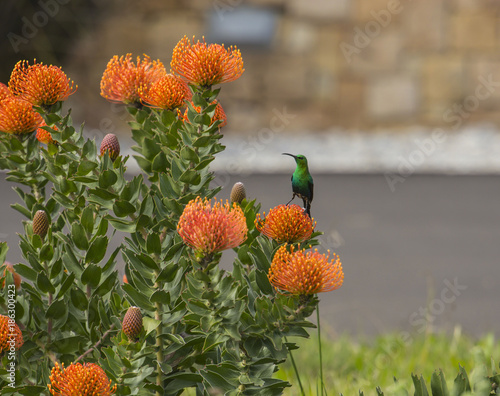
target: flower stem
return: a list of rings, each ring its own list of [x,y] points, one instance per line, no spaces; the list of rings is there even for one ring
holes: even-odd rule
[[[291,350],[289,350],[289,353],[292,364],[294,371],[295,374],[299,384],[300,390],[302,396],[305,396],[305,394],[301,380],[296,364]],[[288,343],[287,337],[285,335],[285,342]]]
[[[317,314],[317,319],[318,339],[319,356],[320,374],[320,384],[321,394],[322,396],[325,392],[324,382],[323,375],[323,368],[322,355],[321,334],[320,319],[319,306],[319,302],[316,310]]]
[[[156,329],[156,343],[157,353],[156,351],[157,359],[157,373],[156,386],[162,387],[163,376],[162,375],[162,364],[164,359],[163,352],[163,343],[162,334],[163,330],[162,319],[162,310],[163,308],[161,302],[155,302],[155,319],[159,321],[159,324]],[[163,285],[157,281],[154,286],[156,290],[161,290]],[[156,279],[159,276],[159,272],[155,270],[155,275]],[[162,396],[160,392],[156,391],[156,396]],[[158,255],[154,255],[157,262],[159,261]]]

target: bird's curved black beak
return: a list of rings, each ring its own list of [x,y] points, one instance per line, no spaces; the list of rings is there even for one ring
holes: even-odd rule
[[[282,155],[287,155],[293,157],[295,159],[298,157],[294,155],[289,153],[282,153]]]

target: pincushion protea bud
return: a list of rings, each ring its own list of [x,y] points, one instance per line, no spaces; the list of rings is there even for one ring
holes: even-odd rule
[[[120,145],[116,135],[112,134],[107,134],[103,139],[100,148],[100,155],[103,156],[106,152],[107,151],[112,161],[116,160],[120,153]]]
[[[142,314],[139,308],[135,306],[131,306],[127,311],[124,317],[122,324],[122,329],[125,335],[132,341],[136,341],[138,338],[138,336],[142,330],[143,326]]]
[[[230,197],[231,202],[241,203],[245,198],[246,200],[246,192],[244,184],[242,182],[238,182],[233,185],[231,192]]]
[[[0,315],[0,353],[7,350],[18,350],[24,343],[21,331],[15,321],[7,316]]]
[[[7,271],[11,272],[13,276],[15,288],[19,290],[21,283],[21,276],[17,273],[15,271],[12,264],[8,262],[5,262],[3,266],[4,267],[3,276],[1,277],[5,278]],[[2,283],[2,287],[6,286],[5,285],[5,279]]]
[[[49,225],[49,221],[47,213],[43,210],[38,210],[35,214],[33,218],[33,233],[38,235],[43,239],[47,233]]]

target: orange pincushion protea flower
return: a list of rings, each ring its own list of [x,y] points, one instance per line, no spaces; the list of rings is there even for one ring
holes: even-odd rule
[[[221,103],[216,100],[214,100],[211,104],[217,103],[214,114],[212,117],[210,126],[211,125],[216,121],[217,121],[219,120],[223,122],[219,125],[219,129],[227,125],[227,117],[225,113],[225,112],[220,104]],[[184,122],[189,122],[188,117],[188,109],[186,109],[184,113],[183,118]],[[199,113],[200,113],[202,107],[196,106],[191,102],[192,107]]]
[[[0,102],[0,132],[19,135],[33,132],[42,124],[43,120],[41,116],[33,110],[31,103],[14,96],[12,97],[8,97],[1,101]]]
[[[109,396],[115,393],[117,385],[111,386],[111,382],[102,368],[96,364],[92,363],[87,363],[83,364],[77,363],[72,363],[69,367],[65,369],[62,363],[62,369],[56,361],[56,365],[52,369],[50,377],[51,385],[47,385],[50,393],[55,396]]]
[[[7,350],[18,350],[24,344],[22,333],[15,321],[7,316],[0,315],[0,353]]]
[[[155,81],[146,91],[141,87],[139,90],[139,95],[143,103],[147,106],[171,110],[183,106],[186,100],[191,99],[192,94],[187,85],[180,77],[172,74],[168,74]]]
[[[100,85],[101,91],[101,96],[112,102],[121,102],[127,104],[140,102],[139,90],[146,95],[153,82],[158,80],[167,74],[162,61],[151,61],[150,57],[145,55],[142,61],[138,55],[136,65],[132,59],[132,55],[129,53],[124,56],[119,57],[115,55],[108,63],[106,69],[103,74]]]
[[[65,74],[60,67],[38,63],[35,61],[34,65],[29,65],[27,61],[19,61],[16,65],[11,75],[9,83],[9,89],[14,95],[18,96],[36,106],[51,105],[59,101],[63,101],[76,91],[78,87],[74,87],[74,83]]]
[[[171,68],[172,72],[180,75],[189,83],[201,86],[209,86],[221,83],[233,81],[239,78],[244,71],[241,53],[237,48],[232,46],[227,49],[223,45],[215,44],[207,44],[204,40],[195,42],[194,36],[192,41],[185,35],[179,42],[174,49],[171,64]]]
[[[8,97],[9,97],[13,96],[6,84],[0,83],[0,101]]]
[[[211,201],[206,199],[203,202],[199,196],[195,199],[190,201],[186,206],[177,226],[177,231],[187,245],[191,246],[196,252],[206,257],[211,254],[239,246],[247,238],[247,227],[245,217],[240,207],[235,204],[232,207],[227,201],[224,206],[221,202],[217,202],[212,206]]]
[[[257,214],[255,222],[256,228],[263,234],[281,243],[293,243],[302,242],[310,238],[313,231],[317,223],[308,216],[300,206],[292,204],[293,205],[280,205],[270,210],[268,215],[263,219]]]
[[[268,276],[270,283],[280,292],[287,292],[294,295],[307,295],[331,291],[339,288],[342,286],[344,275],[341,263],[337,255],[334,252],[332,261],[329,260],[330,250],[326,256],[317,252],[317,250],[305,252],[305,250],[294,251],[293,245],[289,249],[287,245],[283,245],[277,251],[272,261]]]

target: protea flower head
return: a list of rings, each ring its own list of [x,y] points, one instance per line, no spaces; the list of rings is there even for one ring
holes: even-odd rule
[[[38,63],[35,60],[33,65],[29,65],[27,61],[24,60],[17,63],[11,75],[9,83],[9,89],[15,95],[37,106],[45,106],[54,104],[59,101],[63,101],[76,91],[78,87],[74,87],[74,83],[65,74],[60,67]]]
[[[0,83],[0,101],[8,97],[12,97],[13,95],[9,89],[8,86],[2,83]]]
[[[186,206],[177,226],[177,231],[187,245],[191,246],[199,256],[206,257],[221,251],[239,246],[247,237],[247,229],[246,220],[241,208],[234,203],[231,207],[227,201],[223,206],[222,202],[217,202],[212,206],[211,200],[198,198],[190,201]]]
[[[3,277],[4,279],[8,271],[9,272],[13,275],[14,283],[16,289],[19,289],[22,281],[21,277],[15,270],[13,266],[10,262],[5,262],[3,265],[4,269],[2,278]],[[5,285],[5,279],[2,283],[2,287],[6,286]]]
[[[47,213],[43,210],[38,210],[35,214],[33,218],[33,223],[32,225],[33,229],[33,233],[40,236],[43,239],[47,233],[49,225],[49,219]]]
[[[47,386],[50,392],[53,396],[110,396],[116,392],[117,385],[111,386],[111,382],[102,368],[96,364],[92,363],[73,363],[68,367],[64,369],[64,362],[61,367],[57,361],[51,372],[50,378],[51,384]]]
[[[305,252],[306,249],[295,251],[293,246],[282,245],[274,255],[268,275],[270,283],[281,293],[289,293],[295,295],[309,295],[318,293],[331,291],[339,288],[343,283],[344,275],[341,263],[337,255],[334,252],[332,260],[329,259],[330,255],[330,250],[327,255],[318,253],[317,250]]]
[[[167,74],[164,66],[161,61],[151,61],[150,57],[145,55],[142,61],[139,56],[136,63],[133,62],[131,53],[129,53],[124,56],[119,57],[115,55],[108,63],[106,69],[103,74],[100,85],[101,91],[101,96],[112,102],[119,102],[127,104],[140,103],[141,99],[139,93],[140,90],[145,96],[153,83]]]
[[[208,87],[216,84],[233,81],[239,78],[244,71],[241,53],[237,48],[232,46],[227,49],[223,45],[215,44],[207,44],[204,40],[195,42],[194,36],[192,41],[185,35],[178,43],[174,49],[171,64],[171,71],[181,76],[189,83],[204,87]]]
[[[147,89],[139,88],[139,95],[143,104],[150,107],[172,110],[185,105],[185,101],[191,99],[192,94],[186,83],[178,76],[171,74],[167,74],[151,84]]]
[[[238,182],[233,185],[230,195],[230,201],[233,203],[241,203],[245,198],[246,200],[246,190],[244,185],[242,182]]]
[[[264,212],[265,219],[261,219],[261,215],[257,214],[255,222],[256,228],[263,234],[281,243],[295,243],[302,242],[309,239],[317,223],[308,216],[300,206],[292,204],[293,205],[280,205],[270,210],[267,217]]]
[[[0,353],[8,350],[13,351],[20,349],[24,342],[23,339],[22,333],[15,321],[7,316],[0,315]]]
[[[143,328],[143,323],[142,314],[140,308],[136,307],[137,306],[129,307],[124,317],[122,324],[122,330],[127,337],[132,341],[136,341],[139,335]]]
[[[14,96],[9,96],[0,101],[0,132],[17,135],[22,135],[34,132],[43,122],[41,115],[34,111],[31,103]]]
[[[118,156],[119,156],[120,152],[120,145],[118,139],[115,134],[106,134],[101,143],[100,150],[100,155],[103,156],[107,152],[112,161],[115,161]]]

